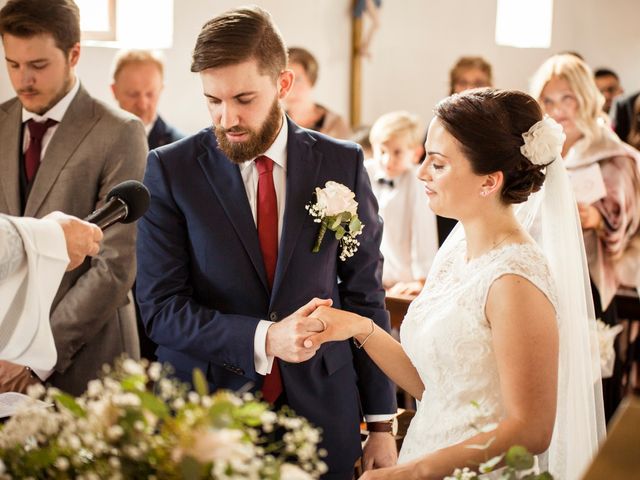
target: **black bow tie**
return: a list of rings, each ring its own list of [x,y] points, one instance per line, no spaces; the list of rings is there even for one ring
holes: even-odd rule
[[[394,181],[390,179],[383,178],[379,178],[377,181],[378,183],[382,185],[386,185],[393,189],[394,186]]]

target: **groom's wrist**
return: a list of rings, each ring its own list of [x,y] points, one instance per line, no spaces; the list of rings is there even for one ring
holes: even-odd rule
[[[397,420],[395,417],[391,419],[383,421],[366,422],[367,430],[370,433],[389,433],[396,436],[397,430]]]

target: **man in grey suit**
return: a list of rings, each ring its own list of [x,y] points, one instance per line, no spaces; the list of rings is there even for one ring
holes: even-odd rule
[[[110,108],[92,98],[81,85],[74,72],[80,53],[79,10],[72,0],[9,0],[0,11],[0,30],[9,76],[18,96],[0,105],[0,212],[18,216],[41,217],[54,210],[61,210],[82,219],[101,205],[112,186],[128,179],[142,179],[147,150],[146,137],[142,124],[134,117]],[[125,352],[135,357],[139,352],[134,310],[130,292],[135,273],[135,226],[119,224],[106,231],[100,253],[64,276],[52,306],[51,323],[58,359],[53,371],[37,371],[0,361],[0,390],[10,390],[17,380],[33,374],[33,381],[45,381],[73,394],[82,394],[88,381],[98,376],[101,366]]]

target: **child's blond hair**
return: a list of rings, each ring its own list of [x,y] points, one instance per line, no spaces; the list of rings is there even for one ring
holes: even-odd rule
[[[406,135],[410,142],[412,147],[419,147],[422,143],[424,133],[421,128],[419,117],[406,111],[394,111],[380,116],[372,126],[369,137],[371,144],[380,144],[385,142],[392,138]]]

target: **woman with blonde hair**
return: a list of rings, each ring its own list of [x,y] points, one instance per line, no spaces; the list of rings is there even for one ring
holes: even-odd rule
[[[612,131],[602,108],[604,98],[597,88],[591,70],[585,62],[574,56],[565,54],[551,57],[538,70],[532,79],[531,93],[539,102],[544,111],[562,125],[566,138],[562,152],[567,170],[572,174],[583,232],[594,296],[596,314],[607,323],[617,323],[615,305],[612,301],[620,284],[640,288],[640,242],[638,232],[640,225],[640,153],[624,142]],[[619,394],[605,395],[605,406],[609,418],[619,401]]]

